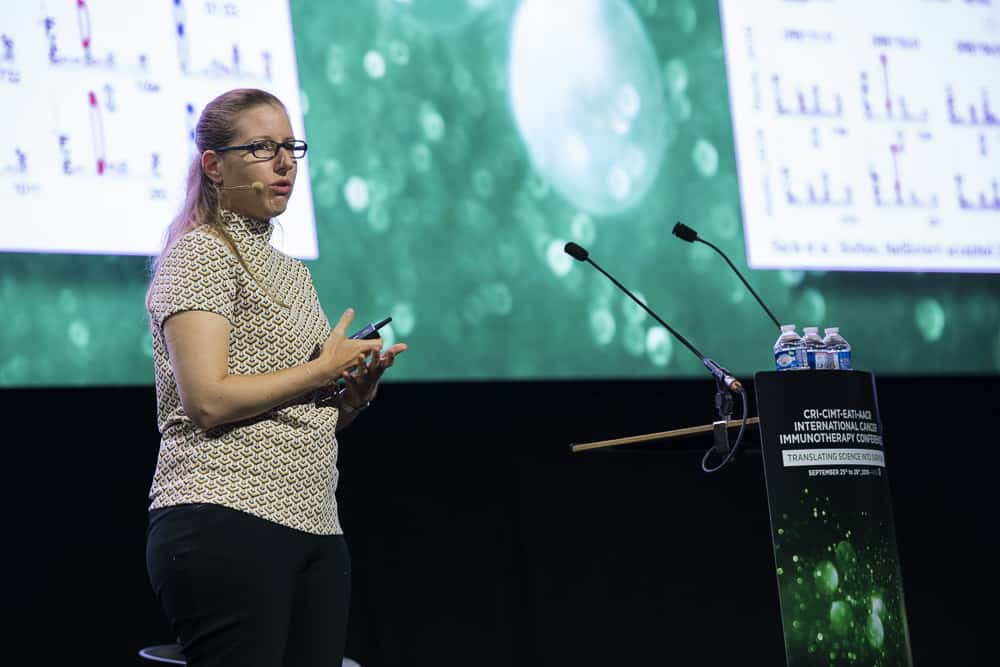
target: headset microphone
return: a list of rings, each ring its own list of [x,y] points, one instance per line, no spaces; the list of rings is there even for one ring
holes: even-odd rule
[[[259,181],[254,181],[252,184],[236,186],[221,186],[217,189],[221,191],[246,190],[252,190],[256,193],[259,194],[263,193],[265,187],[263,183]]]

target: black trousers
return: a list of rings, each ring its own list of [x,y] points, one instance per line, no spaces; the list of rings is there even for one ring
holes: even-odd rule
[[[229,508],[212,504],[195,504],[155,509],[150,512],[146,550],[147,568],[152,586],[191,667],[338,667],[342,663],[347,621],[350,579],[350,559],[343,535],[317,535],[299,531]]]

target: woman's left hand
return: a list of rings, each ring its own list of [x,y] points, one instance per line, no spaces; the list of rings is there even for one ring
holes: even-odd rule
[[[374,350],[364,364],[360,364],[350,371],[345,371],[342,376],[346,384],[342,400],[347,405],[353,408],[359,408],[374,399],[377,392],[378,382],[383,374],[394,362],[396,357],[407,349],[407,345],[403,343],[396,343],[386,351]]]

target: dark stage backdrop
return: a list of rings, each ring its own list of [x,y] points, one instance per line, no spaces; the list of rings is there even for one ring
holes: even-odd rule
[[[354,586],[347,653],[365,666],[548,666],[785,664],[762,466],[759,455],[750,449],[722,472],[706,476],[699,467],[704,441],[571,455],[570,443],[706,423],[713,419],[713,385],[707,380],[446,384],[387,384],[372,409],[341,437],[341,509],[354,560]],[[172,639],[149,590],[144,567],[145,497],[157,451],[153,391],[146,387],[7,390],[0,392],[5,422],[7,554],[15,557],[9,573],[16,656],[7,664],[139,666],[138,648]],[[991,424],[1000,378],[881,378],[878,383],[915,665],[973,664],[991,648],[997,587],[990,547],[995,536],[996,434]]]

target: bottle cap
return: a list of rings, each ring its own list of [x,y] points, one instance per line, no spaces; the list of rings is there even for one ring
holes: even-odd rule
[[[818,327],[812,326],[808,327],[804,327],[803,331],[807,333],[818,333]]]
[[[781,325],[781,331],[784,332],[794,331],[796,325],[794,324],[783,324],[785,325]]]
[[[839,327],[828,327],[824,329],[824,333],[827,334],[835,333],[839,333]]]

